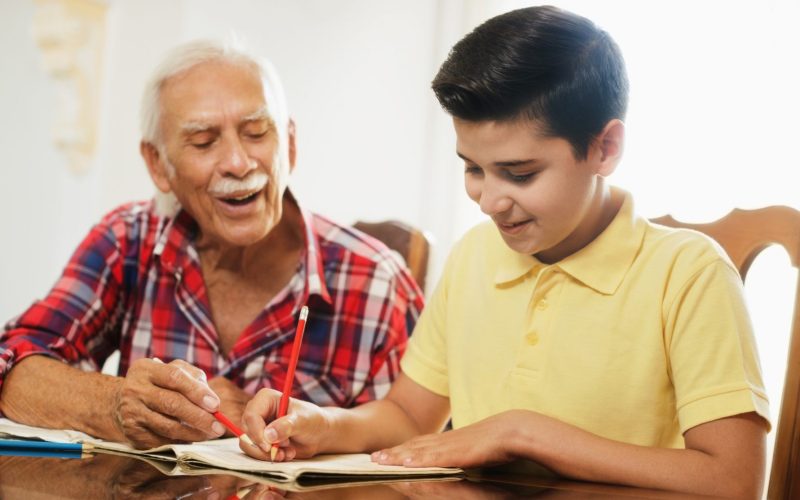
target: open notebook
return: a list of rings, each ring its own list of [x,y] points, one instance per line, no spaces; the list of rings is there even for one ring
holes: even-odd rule
[[[46,441],[91,444],[95,451],[133,456],[148,460],[166,474],[193,474],[206,472],[210,469],[241,472],[264,477],[276,482],[294,482],[331,480],[336,481],[394,479],[410,479],[416,477],[437,477],[462,474],[462,469],[437,467],[415,468],[382,465],[371,462],[369,455],[356,454],[321,455],[310,459],[274,463],[250,458],[240,451],[237,438],[222,439],[185,444],[166,445],[146,450],[137,450],[125,444],[97,439],[81,432],[70,430],[54,430],[23,425],[0,417],[0,435],[31,439],[40,439]]]

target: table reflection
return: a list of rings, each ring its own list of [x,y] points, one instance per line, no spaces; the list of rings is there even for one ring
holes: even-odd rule
[[[280,484],[249,476],[240,477],[233,474],[181,475],[165,475],[147,462],[129,457],[104,454],[99,454],[83,459],[68,459],[2,456],[0,460],[0,498],[7,500],[21,499],[84,498],[202,499],[219,500],[245,499],[249,500],[282,499],[374,499],[378,500],[421,499],[495,500],[516,498],[561,499],[642,498],[687,499],[686,495],[593,484],[539,479],[522,476],[484,475],[464,478],[404,481],[363,484]]]

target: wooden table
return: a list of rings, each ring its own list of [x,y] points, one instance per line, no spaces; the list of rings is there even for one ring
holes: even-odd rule
[[[0,456],[0,498],[5,500],[20,499],[28,500],[62,498],[128,498],[231,499],[238,492],[250,491],[239,498],[360,499],[392,500],[409,498],[423,499],[489,500],[519,498],[554,499],[675,499],[710,498],[600,484],[495,474],[470,474],[463,478],[440,480],[425,480],[363,484],[359,485],[338,484],[294,485],[282,486],[261,484],[229,474],[219,474],[196,476],[166,476],[145,462],[129,457],[99,454],[80,459],[43,458],[8,456]]]

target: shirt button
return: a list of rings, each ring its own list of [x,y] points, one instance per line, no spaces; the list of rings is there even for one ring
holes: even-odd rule
[[[539,310],[544,310],[548,307],[548,303],[546,299],[543,298],[537,303],[536,308]]]
[[[538,334],[535,332],[529,332],[525,337],[526,342],[530,345],[533,346],[537,344],[538,344],[539,338]]]

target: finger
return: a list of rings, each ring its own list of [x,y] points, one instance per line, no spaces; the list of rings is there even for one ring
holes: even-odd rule
[[[164,424],[169,421],[173,422],[172,430],[176,423],[179,427],[193,428],[203,434],[192,434],[196,436],[200,435],[204,436],[201,440],[218,437],[225,433],[225,428],[209,413],[198,407],[191,401],[179,393],[161,389],[157,389],[143,398],[143,401],[149,410],[160,415],[159,419],[153,418],[148,420]],[[170,434],[161,434],[173,437],[177,437]],[[150,422],[147,426],[152,428]],[[159,429],[154,429],[159,433]]]
[[[179,368],[192,378],[204,384],[207,384],[207,377],[205,372],[199,368],[198,368],[183,360],[177,359],[169,363],[169,365],[177,366]]]
[[[145,410],[139,417],[137,427],[142,429],[151,434],[155,435],[160,442],[159,444],[165,444],[165,442],[184,441],[189,442],[202,441],[221,435],[212,431],[196,428],[166,416],[158,412]]]
[[[410,454],[407,448],[402,445],[401,446],[376,451],[371,454],[371,460],[380,464],[387,465],[403,465],[404,461]]]
[[[262,389],[248,402],[242,415],[242,424],[247,434],[257,446],[264,450],[269,450],[270,443],[266,442],[264,435],[264,431],[266,426],[265,420],[269,418],[273,418],[277,411],[280,398],[280,393],[271,389]]]
[[[195,405],[209,412],[213,412],[218,410],[220,403],[219,397],[209,388],[207,384],[192,377],[177,360],[167,365],[160,365],[153,368],[150,379],[153,384],[165,389],[178,392]],[[187,363],[183,363],[187,366],[192,366]]]
[[[283,442],[287,442],[292,436],[296,434],[295,429],[296,429],[297,419],[296,414],[290,414],[275,420],[274,420],[267,425],[263,433],[263,440],[271,445],[274,444],[279,445]]]

